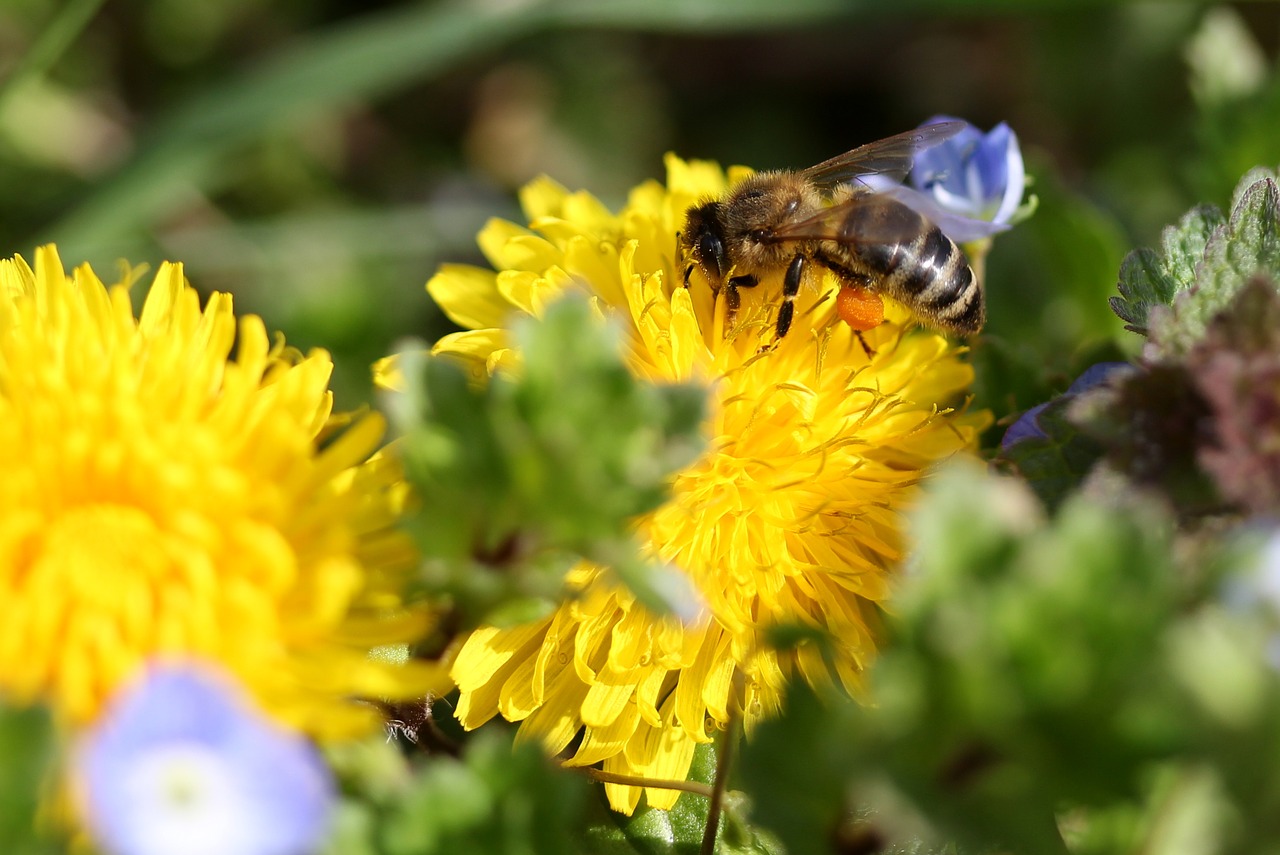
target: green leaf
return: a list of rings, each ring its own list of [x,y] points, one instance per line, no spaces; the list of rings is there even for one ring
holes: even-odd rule
[[[1178,284],[1165,272],[1163,261],[1154,250],[1144,248],[1130,252],[1122,262],[1118,286],[1121,296],[1109,298],[1113,310],[1126,324],[1126,329],[1143,334],[1147,332],[1148,316],[1153,307],[1169,304],[1177,292]]]
[[[420,581],[428,590],[453,596],[468,627],[480,621],[527,619],[548,607],[561,590],[565,569],[582,558],[613,569],[647,606],[658,611],[686,608],[694,596],[683,578],[642,558],[632,531],[633,519],[666,501],[672,473],[698,457],[705,441],[701,431],[706,390],[695,384],[654,385],[635,378],[622,360],[619,329],[595,317],[586,301],[573,296],[549,306],[542,319],[518,323],[513,333],[524,361],[518,376],[497,375],[479,387],[453,359],[408,352],[401,354],[405,391],[389,400],[393,420],[403,435],[398,447],[419,497],[410,525],[426,558]]]
[[[1204,205],[1194,208],[1182,217],[1176,225],[1166,227],[1163,232],[1161,254],[1149,249],[1134,250],[1122,262],[1118,286],[1121,296],[1109,299],[1113,310],[1126,323],[1126,328],[1146,335],[1150,324],[1149,315],[1154,307],[1171,305],[1178,293],[1189,289],[1195,284],[1196,272],[1211,236],[1225,221],[1220,211],[1213,206]]]
[[[602,796],[599,800],[597,815],[589,825],[587,836],[591,851],[604,855],[640,853],[644,855],[696,855],[700,852],[708,817],[709,801],[706,796],[683,792],[671,810],[657,810],[642,804],[631,818],[609,811]],[[784,851],[777,840],[750,822],[751,802],[741,793],[729,791],[725,794],[715,850],[718,855],[781,855]],[[712,743],[696,747],[688,780],[712,785],[716,775],[717,749]]]
[[[494,729],[481,733],[469,743],[462,760],[439,756],[431,760],[389,811],[380,829],[382,850],[387,855],[427,855],[431,853],[500,852],[515,855],[567,855],[583,851],[577,833],[587,791],[587,782],[575,773],[558,767],[536,744],[511,745],[510,736]]]
[[[819,853],[843,847],[869,851],[938,851],[949,837],[968,850],[1065,853],[1057,813],[1066,806],[1109,806],[1143,797],[1150,768],[1198,745],[1195,706],[1169,668],[1167,627],[1186,609],[1188,576],[1175,571],[1169,520],[1152,504],[1073,497],[1050,520],[1017,480],[990,477],[980,466],[950,466],[934,478],[912,521],[915,563],[897,593],[885,649],[872,674],[873,707],[815,698],[803,690],[791,691],[783,718],[761,725],[743,757],[742,777],[764,824],[778,832],[789,851]]]
[[[1163,313],[1152,323],[1151,338],[1165,356],[1182,356],[1202,338],[1209,321],[1225,307],[1250,277],[1260,273],[1268,275],[1273,281],[1280,281],[1280,192],[1274,178],[1266,177],[1240,189],[1227,223],[1216,228],[1205,245],[1202,262],[1196,270],[1194,287],[1181,292],[1173,304],[1172,312]]]
[[[378,815],[370,806],[345,796],[338,804],[331,817],[329,834],[321,851],[325,855],[382,855],[376,843]]]
[[[921,572],[929,574],[933,584],[940,585],[949,579],[957,580],[986,566],[995,570],[1003,566],[1019,536],[1038,527],[1043,519],[1043,511],[1037,499],[1022,482],[1010,478],[988,479],[977,463],[946,465],[931,478],[928,499],[912,516],[910,527],[913,541],[921,546],[913,556]],[[974,503],[978,498],[985,502],[986,513],[974,513]],[[981,487],[975,492],[975,482]]]
[[[540,19],[538,4],[499,10],[449,4],[411,5],[364,17],[313,35],[241,74],[230,76],[187,98],[144,130],[137,154],[118,171],[102,180],[86,201],[53,229],[53,238],[68,254],[79,255],[96,246],[107,247],[130,229],[157,221],[182,201],[187,186],[206,187],[216,180],[218,162],[237,146],[285,120],[306,117],[313,111],[332,110],[357,100],[375,97],[405,82],[438,73],[456,61],[481,49],[491,49],[526,31]]]
[[[795,686],[789,692],[783,717],[762,724],[742,752],[737,775],[754,802],[754,815],[762,826],[776,833],[788,855],[826,855],[831,852],[830,837],[846,808],[849,781],[855,758],[851,742],[844,736],[851,723],[844,700],[828,699],[828,705],[805,686]]]
[[[1188,738],[1179,721],[1174,688],[1160,668],[1161,629],[1178,611],[1182,589],[1172,566],[1168,521],[1154,506],[1129,502],[1114,507],[1094,497],[1074,496],[1050,522],[1004,513],[1004,548],[970,551],[957,561],[951,544],[933,538],[916,542],[920,572],[910,578],[898,598],[893,642],[874,675],[881,708],[867,714],[868,752],[888,764],[897,785],[923,813],[970,845],[1000,842],[1039,852],[1037,822],[1063,802],[1103,803],[1125,797],[1138,786],[1146,759],[1165,756]],[[994,527],[982,519],[1010,503],[1006,483],[962,471],[938,484],[917,514],[934,525]]]
[[[52,841],[40,838],[36,832],[35,819],[41,796],[46,796],[55,752],[52,727],[46,712],[41,709],[18,709],[0,707],[0,786],[0,851],[17,855],[35,855],[57,851]]]
[[[708,815],[708,798],[692,793],[682,793],[671,810],[654,809],[643,802],[630,818],[608,810],[601,794],[599,802],[602,810],[589,827],[588,838],[594,849],[602,853],[641,853],[645,855],[696,855],[700,850]],[[715,777],[717,751],[711,743],[697,746],[687,780],[711,785]]]
[[[708,797],[683,791],[673,808],[666,810],[653,809],[643,801],[630,818],[609,810],[601,789],[595,816],[588,827],[588,838],[592,850],[603,854],[637,852],[644,855],[696,855],[701,848],[704,830],[707,826]],[[689,769],[689,781],[711,784],[716,778],[716,746],[700,744],[694,751],[694,760]]]
[[[528,510],[535,511],[550,539],[576,545],[592,540],[616,538],[629,520],[658,506],[667,497],[670,474],[695,459],[704,445],[699,433],[706,393],[702,387],[689,384],[653,385],[636,380],[621,358],[621,331],[612,325],[596,324],[586,300],[566,299],[551,306],[541,321],[530,319],[516,326],[515,335],[524,358],[523,373],[514,383],[498,377],[491,385],[495,416],[492,423],[513,477],[513,490],[529,499]]]
[[[1027,439],[1013,443],[998,454],[995,461],[1011,466],[1032,488],[1049,510],[1054,510],[1079,486],[1105,452],[1104,446],[1079,428],[1070,420],[1069,414],[1075,402],[1075,396],[1064,395],[1050,401],[1034,418],[1046,437]]]
[[[1175,226],[1166,227],[1162,234],[1162,248],[1165,272],[1175,283],[1178,290],[1189,289],[1195,282],[1197,268],[1202,260],[1207,245],[1214,232],[1225,224],[1225,218],[1217,207],[1210,205],[1200,205],[1185,214]]]

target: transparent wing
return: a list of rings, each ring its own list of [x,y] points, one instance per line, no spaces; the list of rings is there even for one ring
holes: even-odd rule
[[[851,243],[875,243],[894,244],[911,241],[930,226],[928,221],[913,210],[888,196],[868,191],[859,191],[852,196],[823,209],[810,217],[777,227],[767,236],[770,242],[822,240]]]
[[[875,243],[892,244],[909,242],[935,225],[954,242],[962,243],[993,235],[1009,226],[969,218],[945,211],[927,195],[898,184],[874,190],[863,189],[805,219],[777,227],[767,236],[770,242],[821,240],[852,243]]]
[[[955,242],[964,243],[992,236],[1009,229],[1009,225],[968,217],[945,209],[930,195],[905,185],[895,184],[886,186],[876,186],[875,192],[892,198],[924,216]]]
[[[801,175],[818,186],[829,187],[848,182],[866,175],[886,175],[899,182],[910,170],[915,154],[941,142],[960,132],[966,125],[961,121],[950,121],[931,124],[866,144],[804,170]]]

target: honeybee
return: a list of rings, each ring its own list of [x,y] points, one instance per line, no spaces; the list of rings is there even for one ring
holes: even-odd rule
[[[689,209],[678,239],[685,263],[684,282],[687,288],[692,271],[700,269],[715,292],[725,291],[727,317],[731,320],[740,306],[740,289],[756,287],[766,275],[783,270],[782,303],[777,311],[776,338],[783,338],[792,324],[795,298],[811,264],[831,271],[842,284],[836,310],[859,334],[883,321],[882,293],[906,305],[924,323],[953,333],[970,334],[980,331],[985,318],[983,289],[960,248],[936,224],[945,221],[968,239],[1000,229],[988,223],[948,214],[921,201],[922,195],[899,185],[873,188],[859,179],[882,174],[897,182],[908,173],[915,154],[954,135],[964,127],[964,122],[940,122],[873,142],[804,170],[762,172],[745,179],[720,199],[705,201]]]

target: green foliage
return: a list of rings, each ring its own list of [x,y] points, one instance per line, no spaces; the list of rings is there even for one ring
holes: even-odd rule
[[[1034,417],[1045,436],[1026,439],[1012,444],[998,453],[996,463],[1009,465],[1032,487],[1041,501],[1054,510],[1073,490],[1077,489],[1102,456],[1105,449],[1095,438],[1082,431],[1069,417],[1075,398],[1064,395],[1049,402]]]
[[[1150,249],[1135,250],[1125,258],[1121,268],[1118,287],[1122,297],[1112,297],[1110,303],[1116,314],[1126,322],[1126,328],[1145,335],[1148,331],[1149,315],[1154,307],[1171,305],[1178,293],[1191,289],[1195,282],[1195,272],[1211,236],[1225,222],[1221,212],[1215,207],[1203,205],[1192,209],[1173,226],[1166,227],[1162,235],[1162,251],[1158,253]]]
[[[587,302],[569,298],[549,307],[544,320],[521,323],[514,333],[524,360],[518,377],[498,375],[478,389],[451,359],[404,352],[401,357],[407,391],[390,401],[402,436],[399,447],[409,476],[418,489],[418,507],[410,524],[425,554],[424,584],[453,595],[470,625],[486,614],[491,621],[524,615],[559,592],[567,565],[581,557],[612,567],[646,603],[658,610],[678,606],[685,592],[672,572],[643,563],[628,532],[630,521],[660,504],[666,498],[670,474],[699,454],[705,390],[692,384],[656,386],[636,380],[621,360],[617,331],[593,318]],[[505,610],[500,614],[489,613],[498,604]]]
[[[596,855],[697,855],[701,849],[708,820],[709,800],[704,794],[683,793],[671,810],[656,810],[643,803],[631,818],[609,811],[602,792],[596,802],[597,809],[587,828],[587,849]],[[726,796],[716,838],[716,852],[722,855],[779,855],[784,851],[771,835],[748,822],[751,804],[743,794],[730,792]],[[718,751],[713,744],[703,744],[696,748],[688,780],[710,786],[715,780]]]
[[[1275,328],[1280,312],[1280,195],[1273,171],[1254,168],[1239,181],[1228,220],[1212,207],[1193,208],[1176,226],[1165,229],[1162,254],[1146,250],[1130,254],[1121,270],[1121,298],[1112,298],[1113,308],[1137,331],[1149,334],[1143,369],[1090,401],[1087,409],[1075,407],[1068,421],[1104,447],[1110,464],[1136,484],[1159,490],[1184,519],[1237,510],[1271,514],[1280,504],[1280,463],[1273,454],[1280,432],[1276,377],[1280,375]],[[1023,453],[1043,451],[1030,442]]]
[[[1104,448],[1109,464],[1137,485],[1159,491],[1182,516],[1195,516],[1222,510],[1222,503],[1217,490],[1201,469],[1199,458],[1202,447],[1215,440],[1210,429],[1212,412],[1190,372],[1183,365],[1160,363],[1122,377],[1115,385],[1088,396],[1070,412],[1075,424]]]
[[[437,757],[412,769],[393,745],[372,742],[346,746],[331,754],[331,761],[343,776],[348,790],[327,852],[375,855],[424,855],[473,851],[514,853],[518,855],[565,855],[583,851],[578,830],[586,801],[588,783],[575,773],[558,768],[535,744],[512,745],[509,735],[493,729],[472,739],[461,758]]]
[[[1152,508],[1138,504],[1117,506],[1079,495],[1067,501],[1051,524],[1037,519],[1035,503],[1015,482],[989,480],[970,470],[954,469],[938,479],[928,502],[919,511],[919,524],[942,535],[919,541],[916,576],[901,592],[893,645],[879,668],[886,758],[900,749],[914,755],[890,760],[913,779],[907,787],[922,804],[938,798],[938,810],[954,820],[972,810],[971,826],[990,823],[983,836],[998,842],[1002,815],[1019,803],[1040,816],[1050,815],[1057,800],[1096,803],[1127,796],[1137,789],[1136,770],[1142,760],[1161,757],[1185,738],[1178,720],[1179,705],[1158,677],[1159,632],[1185,598],[1184,583],[1174,572],[1169,540],[1172,525]],[[1030,781],[1037,781],[1038,796],[1018,793]],[[958,536],[969,527],[984,531],[982,539]]]
[[[1097,205],[1069,191],[1054,177],[1051,164],[1030,160],[1027,167],[1037,177],[1033,188],[1040,203],[1033,217],[997,238],[987,261],[986,290],[990,317],[981,337],[972,343],[975,369],[975,406],[991,409],[999,420],[1044,401],[1094,362],[1126,358],[1114,346],[1122,326],[1106,306],[1106,299],[1114,290],[1116,270],[1127,244],[1115,217]],[[986,445],[999,440],[999,432],[993,431]]]
[[[1261,272],[1274,280],[1280,279],[1280,194],[1273,174],[1262,176],[1255,171],[1244,178],[1235,193],[1229,222],[1215,229],[1204,249],[1202,262],[1197,269],[1194,288],[1174,304],[1172,313],[1153,329],[1153,336],[1164,353],[1184,354],[1202,337],[1209,320],[1226,306],[1249,278]]]
[[[38,834],[34,822],[39,802],[53,782],[53,761],[55,753],[52,728],[47,714],[41,709],[18,709],[0,706],[0,793],[0,851],[14,855],[40,855],[61,851],[53,842]]]
[[[327,757],[343,782],[344,796],[326,852],[335,855],[422,855],[470,851],[549,855],[696,855],[701,849],[709,805],[706,796],[685,793],[669,812],[643,806],[630,818],[611,812],[598,785],[591,785],[580,772],[559,767],[534,744],[512,744],[509,733],[488,729],[469,742],[460,756],[405,757],[393,742],[370,740],[330,748]],[[729,793],[717,840],[719,855],[778,855],[784,851],[771,836],[746,821],[749,806],[743,794]],[[711,745],[698,748],[689,780],[709,783],[714,779],[717,753]]]
[[[465,254],[483,217],[513,209],[507,190],[541,170],[614,200],[640,178],[658,177],[662,150],[766,167],[801,166],[944,110],[987,125],[1008,116],[1026,145],[1041,211],[995,244],[986,266],[990,324],[974,344],[975,404],[1004,418],[1046,400],[1097,358],[1116,359],[1117,322],[1105,305],[1120,270],[1114,315],[1146,340],[1144,370],[1102,394],[1053,400],[1038,415],[1045,436],[1003,454],[1034,492],[969,469],[943,473],[914,521],[917,548],[874,679],[876,708],[793,689],[785,718],[762,725],[749,743],[718,835],[720,853],[782,852],[758,820],[796,853],[1241,853],[1267,850],[1280,836],[1280,701],[1264,651],[1275,645],[1276,617],[1247,579],[1253,552],[1225,553],[1242,524],[1270,529],[1280,500],[1276,321],[1280,210],[1274,173],[1256,170],[1243,179],[1226,210],[1200,204],[1164,230],[1158,247],[1120,256],[1130,235],[1151,235],[1199,198],[1222,204],[1243,169],[1273,160],[1280,127],[1280,74],[1229,78],[1231,56],[1249,48],[1246,25],[1227,43],[1211,39],[1228,7],[1094,3],[1086,16],[1067,0],[915,0],[891,11],[869,1],[537,0],[515,4],[386,2],[373,12],[315,3],[119,4],[96,16],[101,0],[21,0],[0,13],[10,58],[0,94],[0,161],[8,254],[57,237],[69,262],[181,259],[200,288],[227,288],[296,344],[334,349],[343,407],[362,402],[368,365],[395,335],[443,333],[419,286],[439,257]],[[419,584],[451,595],[464,623],[516,620],[544,611],[561,593],[563,568],[584,557],[615,567],[651,605],[681,603],[672,576],[638,562],[626,523],[662,500],[667,475],[697,452],[702,390],[641,387],[622,371],[612,336],[576,304],[520,331],[524,373],[478,388],[450,361],[405,352],[401,450],[419,490],[414,532],[429,552]],[[686,794],[672,812],[642,810],[630,821],[606,811],[597,787],[498,732],[463,741],[457,759],[374,740],[330,752],[346,786],[328,852],[373,855],[461,851],[687,853],[700,849],[707,799]],[[52,735],[38,713],[0,715],[0,851],[38,855],[54,848],[33,835],[31,817],[51,778]],[[488,136],[518,168],[497,173],[478,154]],[[1187,116],[1182,45],[1194,30],[1191,89],[1197,113]],[[711,781],[714,753],[702,748],[693,775]],[[812,628],[788,628],[792,642],[815,642]]]
[[[602,791],[597,803],[599,811],[589,827],[587,837],[591,850],[601,855],[639,853],[643,855],[696,855],[701,846],[708,817],[708,797],[683,792],[671,810],[656,810],[643,803],[631,817],[621,816],[608,809]],[[696,749],[688,780],[709,785],[714,780],[717,752],[711,744],[705,744]]]
[[[412,855],[427,852],[483,851],[550,855],[574,851],[576,822],[586,793],[586,781],[570,779],[573,773],[556,769],[537,745],[512,746],[505,737],[492,732],[480,735],[469,744],[463,763],[440,758],[425,767],[381,830],[387,855]]]
[[[1063,186],[1049,162],[1038,162],[1033,154],[1026,167],[1036,180],[1030,189],[1038,201],[1034,215],[996,239],[988,261],[987,294],[991,306],[985,335],[1034,346],[1042,360],[1083,341],[1118,332],[1118,325],[1103,303],[1114,286],[1114,272],[1127,244],[1113,215]]]
[[[1253,170],[1242,179],[1233,196],[1230,218],[1226,219],[1212,206],[1198,206],[1164,231],[1161,254],[1147,249],[1132,251],[1122,266],[1118,287],[1122,296],[1110,298],[1112,307],[1132,331],[1150,335],[1153,356],[1173,359],[1183,356],[1201,339],[1210,320],[1226,307],[1248,279],[1261,273],[1274,280],[1280,277],[1280,194],[1273,171]]]
[[[874,707],[795,690],[782,720],[765,724],[746,752],[742,774],[764,825],[777,831],[792,854],[834,851],[834,841],[860,840],[868,851],[939,851],[952,839],[967,852],[1181,853],[1189,836],[1205,842],[1193,851],[1244,852],[1273,833],[1280,775],[1270,758],[1280,732],[1280,686],[1260,653],[1276,620],[1262,609],[1222,606],[1214,595],[1226,566],[1230,585],[1248,587],[1247,555],[1182,544],[1175,550],[1173,522],[1153,502],[1074,494],[1050,520],[1019,481],[990,477],[974,466],[953,466],[936,478],[915,519],[916,560],[896,599],[891,641],[873,673]]]

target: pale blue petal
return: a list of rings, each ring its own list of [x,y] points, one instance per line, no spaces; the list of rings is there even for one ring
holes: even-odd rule
[[[302,855],[320,844],[334,800],[333,779],[316,750],[307,740],[268,721],[242,699],[237,685],[216,672],[189,664],[168,664],[151,669],[138,683],[121,693],[101,720],[83,739],[76,770],[86,797],[89,824],[104,849],[118,855],[174,855],[174,841],[183,841],[181,852],[217,855]],[[173,796],[176,780],[189,790],[186,802]]]

